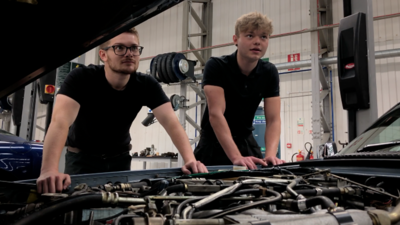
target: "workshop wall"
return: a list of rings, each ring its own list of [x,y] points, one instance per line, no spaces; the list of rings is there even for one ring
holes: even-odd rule
[[[145,47],[141,58],[145,58],[164,53],[182,51],[182,46],[183,40],[182,36],[183,18],[183,3],[172,8],[145,22],[136,27],[139,32],[140,40],[140,44]],[[146,118],[149,108],[143,107],[133,124],[130,130],[132,138],[132,152],[139,152],[147,147],[150,147],[153,143],[156,150],[160,154],[168,152],[178,152],[165,130],[158,122],[145,128],[141,123]],[[180,84],[174,84],[169,85],[162,84],[163,89],[168,97],[174,94],[180,95]],[[186,122],[184,127],[190,140],[200,135],[191,125]],[[186,98],[190,101],[186,105],[190,105],[196,102],[196,93],[188,86]],[[187,114],[196,121],[200,121],[200,107],[187,111]],[[149,70],[151,59],[140,61],[139,71],[145,73]],[[191,33],[199,33],[201,29],[193,25],[195,22],[192,18],[189,22],[189,28]],[[198,4],[192,6],[200,16],[201,14],[201,6]],[[200,38],[190,39],[195,46],[200,46]],[[187,54],[187,58],[195,60],[194,54]],[[180,115],[177,110],[176,115]]]
[[[243,14],[256,10],[268,15],[273,20],[274,30],[273,35],[298,31],[310,27],[309,6],[309,0],[283,0],[279,1],[269,0],[213,0],[213,18],[212,45],[231,43],[236,19]],[[311,68],[300,68],[300,72],[287,73],[288,70],[281,70],[281,112],[282,126],[281,145],[282,157],[289,162],[291,155],[300,149],[304,150],[304,142],[312,142],[311,129],[311,106],[311,72],[306,70]],[[142,58],[148,57],[167,52],[182,50],[182,31],[183,3],[143,23],[137,27],[141,37],[141,44],[145,47]],[[377,78],[379,105],[379,115],[400,101],[399,92],[396,88],[390,87],[400,83],[398,58],[377,60]],[[176,150],[163,128],[157,123],[146,128],[140,123],[147,116],[147,109],[143,107],[132,127],[131,132],[134,151],[139,151],[153,144],[160,153]],[[288,55],[300,53],[300,60],[310,59],[311,49],[310,33],[304,33],[278,38],[271,38],[266,56],[274,64],[288,62]],[[376,50],[399,48],[399,18],[393,18],[374,22]],[[347,138],[347,113],[342,109],[336,67],[332,64],[334,102],[335,140],[345,142]],[[374,9],[374,16],[389,14],[399,12],[399,0],[385,1],[382,5],[375,0],[373,5]],[[333,0],[333,23],[338,23],[343,16],[342,0]],[[236,50],[235,45],[227,47],[212,49],[212,56],[219,56],[229,54]],[[179,93],[179,86],[162,85],[168,96]],[[190,16],[189,25],[190,33],[199,33],[200,29]],[[150,60],[140,61],[139,71],[144,72],[149,68]],[[198,134],[188,123],[186,127],[189,138],[193,138]],[[200,120],[200,112],[198,108],[196,117],[196,110],[192,110],[187,113],[194,119]],[[195,101],[196,96],[188,87],[189,105]],[[201,15],[200,4],[192,4],[198,15]],[[336,50],[337,40],[337,28],[334,28],[334,45]],[[190,38],[195,46],[200,46],[199,38]],[[195,59],[193,53],[187,54],[190,59]],[[292,143],[292,148],[286,148],[286,143]],[[383,35],[386,31],[390,31],[388,35]],[[329,55],[336,56],[336,51]]]
[[[376,81],[378,105],[378,116],[380,116],[400,101],[400,90],[397,88],[400,84],[400,57],[392,57],[394,58],[378,59],[376,61]],[[399,16],[394,18],[374,21],[374,33],[375,51],[394,49],[400,49],[400,20]],[[339,86],[337,75],[338,74],[336,65],[331,65],[333,69],[334,106],[335,124],[335,140],[338,141],[344,142],[348,141],[347,126],[347,111],[343,110],[340,97]],[[373,15],[374,17],[392,14],[400,12],[400,0],[393,0],[385,1],[373,0]],[[333,0],[333,23],[339,23],[341,18],[343,18],[343,2],[339,0]],[[332,56],[337,56],[337,44],[338,28],[334,28],[334,52],[329,55]],[[338,145],[339,149],[343,148],[339,145]]]
[[[236,19],[243,14],[256,10],[267,15],[273,20],[274,30],[273,35],[294,32],[310,27],[309,9],[310,5],[309,0],[245,0],[213,0],[213,18],[212,45],[231,43]],[[311,87],[311,72],[306,67],[299,70],[293,71],[284,70],[280,71],[281,117],[282,122],[281,143],[282,158],[289,162],[293,153],[300,149],[304,149],[304,142],[312,142],[311,129],[312,106]],[[141,58],[146,58],[168,52],[181,51],[184,39],[182,35],[183,19],[183,3],[180,4],[137,26],[140,37],[140,44],[145,47]],[[395,104],[400,101],[400,74],[400,57],[376,60],[376,71],[378,95],[378,112],[379,116]],[[148,108],[143,107],[132,126],[130,131],[132,138],[133,152],[139,152],[153,144],[159,153],[170,152],[177,152],[172,142],[161,125],[157,123],[145,128],[141,123],[147,115]],[[275,64],[287,62],[290,54],[300,53],[300,60],[310,59],[311,49],[310,33],[304,33],[278,38],[271,38],[265,57]],[[375,51],[400,48],[400,17],[375,21],[374,24]],[[336,66],[331,64],[333,79],[333,95],[335,141],[347,142],[347,111],[342,110]],[[400,12],[400,0],[373,0],[373,12],[375,17]],[[343,16],[343,6],[342,0],[332,0],[333,23],[338,23]],[[216,48],[212,50],[212,56],[219,56],[230,54],[236,50],[236,46],[232,45],[228,47]],[[169,98],[173,94],[180,94],[180,85],[161,85]],[[188,115],[198,122],[201,120],[200,107],[187,111]],[[140,61],[139,71],[145,73],[149,70],[151,58]],[[190,125],[186,123],[186,129],[189,139],[194,138],[200,134]],[[200,29],[190,16],[189,27],[191,33],[200,33]],[[196,95],[188,86],[188,106],[196,101]],[[192,4],[194,10],[201,16],[201,9],[200,4]],[[191,38],[192,42],[196,47],[200,46],[200,38]],[[334,28],[334,50],[337,46],[337,28]],[[88,54],[87,58],[95,60],[94,54]],[[186,55],[190,59],[197,59],[190,53]],[[292,148],[286,148],[286,143],[292,143]],[[330,54],[330,56],[336,56],[336,50]]]
[[[232,0],[216,0],[214,4],[213,27],[213,45],[217,45],[232,42],[232,36],[234,32],[234,25],[237,18],[243,14],[256,10],[265,14],[273,20],[274,30],[272,35],[288,33],[310,28],[309,6],[309,0],[283,0],[279,1],[269,0],[252,0],[248,1]],[[303,144],[308,141],[312,143],[311,131],[311,96],[306,96],[311,94],[311,72],[304,72],[281,75],[281,114],[282,126],[281,145],[282,155],[285,160],[290,160],[290,156],[299,149],[304,149]],[[395,104],[400,101],[400,91],[397,87],[400,83],[400,57],[376,60],[376,66],[378,105],[378,115],[381,115]],[[310,32],[283,37],[270,39],[268,51],[265,56],[274,64],[288,62],[288,54],[300,53],[300,60],[310,59],[311,49]],[[400,37],[399,33],[400,25],[400,17],[376,21],[374,21],[375,45],[375,51],[400,48]],[[347,125],[347,111],[342,110],[336,65],[331,65],[333,72],[333,95],[335,141],[348,142]],[[373,17],[381,16],[400,12],[400,1],[396,0],[386,1],[373,0]],[[343,15],[343,4],[341,0],[332,0],[333,23],[339,23]],[[237,49],[233,46],[213,49],[213,56],[230,54]],[[334,50],[337,48],[337,28],[334,28]],[[286,148],[286,143],[292,143],[292,149]],[[302,119],[303,127],[297,125],[300,118]],[[334,51],[328,56],[336,56],[338,52]],[[283,70],[279,73],[289,72],[287,70]],[[299,68],[304,71],[310,68]]]

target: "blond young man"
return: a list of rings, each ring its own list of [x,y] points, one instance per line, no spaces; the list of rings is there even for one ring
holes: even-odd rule
[[[267,50],[270,36],[273,30],[272,23],[268,17],[256,12],[242,15],[236,22],[233,40],[238,49],[233,54],[220,57],[212,57],[206,64],[202,83],[208,104],[203,117],[201,139],[195,150],[195,157],[206,165],[227,165],[231,164],[245,166],[250,169],[257,169],[256,164],[264,165],[271,164],[276,165],[285,162],[275,156],[279,141],[281,124],[280,115],[279,78],[276,67],[271,63],[260,60]],[[260,149],[252,134],[253,127],[252,122],[257,108],[263,97],[266,122],[265,140],[266,148],[265,158],[263,159]]]
[[[131,158],[129,151],[131,147],[130,143],[131,139],[129,132],[131,125],[143,105],[151,109],[159,122],[166,130],[185,161],[182,171],[190,174],[189,168],[193,173],[208,172],[206,167],[200,162],[195,159],[187,136],[176,116],[167,97],[156,80],[150,76],[137,72],[140,56],[143,49],[139,44],[139,36],[137,31],[133,28],[113,38],[100,46],[99,55],[105,66],[92,65],[75,69],[68,75],[56,98],[52,119],[44,144],[41,174],[37,181],[38,193],[59,192],[68,187],[71,182],[69,174],[78,174],[130,170]],[[66,139],[67,143],[66,164],[64,173],[58,173],[58,164]]]

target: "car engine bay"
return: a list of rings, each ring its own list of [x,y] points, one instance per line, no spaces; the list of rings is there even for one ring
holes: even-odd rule
[[[6,182],[0,181],[0,224],[140,224],[146,225],[155,224],[180,225],[215,224],[267,224],[273,225],[288,224],[304,225],[317,224],[356,224],[361,225],[400,224],[400,183],[398,178],[373,176],[367,177],[351,174],[346,176],[333,174],[329,169],[307,168],[283,168],[277,166],[249,171],[218,171],[209,173],[146,179],[128,183],[111,182],[92,187],[82,182],[66,193],[36,194],[35,184]]]

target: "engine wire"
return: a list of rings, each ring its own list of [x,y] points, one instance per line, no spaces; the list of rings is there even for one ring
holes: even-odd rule
[[[338,179],[340,179],[347,182],[355,184],[359,186],[370,190],[374,192],[386,195],[396,199],[399,199],[400,197],[396,196],[386,192],[377,190],[373,188],[367,186],[356,182],[343,177],[342,177],[332,174],[329,175]]]

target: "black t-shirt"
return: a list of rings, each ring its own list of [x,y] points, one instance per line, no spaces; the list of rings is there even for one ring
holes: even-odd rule
[[[245,136],[250,134],[254,129],[252,125],[255,113],[262,99],[279,96],[279,75],[276,67],[272,63],[259,60],[257,65],[248,76],[241,73],[237,61],[237,51],[232,54],[220,57],[211,57],[207,62],[204,71],[202,86],[209,85],[222,87],[224,91],[226,106],[224,115],[233,136]],[[201,126],[204,134],[211,137],[216,137],[209,121],[209,113],[207,105],[202,121]]]
[[[153,109],[169,101],[160,85],[153,77],[137,72],[130,75],[130,78],[124,90],[120,91],[113,89],[106,79],[105,75],[104,66],[91,65],[74,69],[66,78],[58,93],[65,95],[73,99],[81,105],[76,119],[70,128],[67,140],[67,145],[78,148],[87,152],[105,153],[116,152],[124,150],[129,146],[131,139],[129,131],[132,123],[143,106]]]

